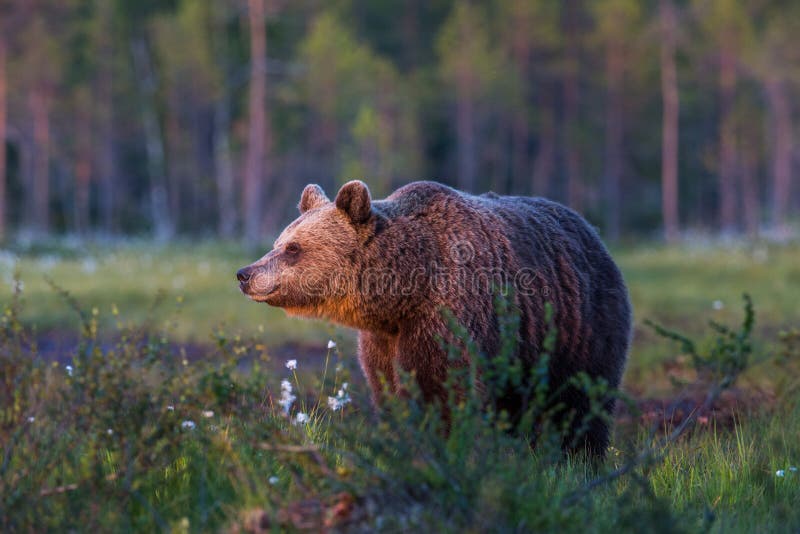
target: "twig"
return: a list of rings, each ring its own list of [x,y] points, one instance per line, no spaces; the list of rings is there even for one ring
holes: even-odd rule
[[[44,497],[61,494],[76,490],[80,487],[78,483],[73,483],[51,488],[46,488],[42,489],[39,493],[40,497]],[[105,477],[105,481],[112,481],[117,479],[119,475],[118,473],[112,473]]]

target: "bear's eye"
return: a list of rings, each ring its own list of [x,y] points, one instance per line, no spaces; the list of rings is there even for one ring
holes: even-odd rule
[[[294,255],[298,254],[300,251],[300,247],[298,243],[293,242],[288,244],[287,244],[284,249],[287,254]]]

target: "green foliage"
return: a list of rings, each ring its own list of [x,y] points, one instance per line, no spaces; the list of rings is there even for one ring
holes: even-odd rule
[[[667,329],[648,320],[644,322],[656,331],[661,336],[679,343],[682,352],[690,357],[696,371],[714,381],[723,380],[722,384],[725,388],[732,384],[736,377],[747,368],[752,350],[751,337],[755,319],[752,301],[749,295],[745,294],[743,298],[745,303],[745,315],[741,327],[735,331],[716,321],[712,320],[708,323],[717,335],[706,354],[700,354],[694,342],[682,334]]]
[[[401,174],[416,168],[418,144],[414,111],[404,90],[406,86],[392,63],[377,55],[366,45],[357,41],[345,25],[332,12],[323,12],[314,19],[311,30],[300,45],[300,56],[308,71],[299,88],[305,96],[305,101],[324,131],[324,148],[329,151],[335,148],[332,144],[337,140],[344,150],[336,180],[341,184],[351,179],[372,177],[376,196],[391,192],[392,181],[400,178]]]

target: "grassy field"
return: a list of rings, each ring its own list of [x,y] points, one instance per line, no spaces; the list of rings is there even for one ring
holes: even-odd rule
[[[607,463],[596,468],[578,460],[554,459],[545,445],[532,452],[524,441],[497,430],[501,423],[463,405],[448,438],[435,430],[437,419],[413,403],[397,404],[379,419],[371,408],[353,356],[353,333],[321,323],[287,319],[281,311],[248,302],[238,291],[233,273],[263,253],[217,243],[84,245],[59,242],[11,250],[0,254],[0,302],[11,304],[14,271],[23,281],[22,304],[8,311],[2,322],[0,392],[0,531],[80,530],[259,531],[339,529],[361,531],[637,531],[792,532],[800,530],[800,395],[798,339],[779,335],[799,325],[800,247],[767,245],[639,247],[615,251],[630,288],[636,316],[636,334],[624,388],[644,413],[623,413]],[[700,368],[701,383],[683,387],[675,382],[695,380],[697,373],[686,355],[642,324],[648,318],[697,339],[699,351],[711,352],[728,338],[708,330],[709,319],[736,326],[742,320],[742,292],[752,295],[757,315],[749,367],[713,409],[700,413],[699,424],[674,443],[662,444],[650,427],[666,430],[690,411],[652,409],[676,399],[699,400],[714,383]],[[630,470],[584,493],[582,488],[628,464]],[[84,311],[83,336],[80,316],[47,279],[69,293]],[[284,367],[287,343],[297,352],[297,370]],[[74,353],[74,359],[53,362],[53,350]],[[50,346],[44,357],[30,358],[36,346]],[[650,450],[652,460],[631,460]],[[339,345],[326,350],[329,338]]]

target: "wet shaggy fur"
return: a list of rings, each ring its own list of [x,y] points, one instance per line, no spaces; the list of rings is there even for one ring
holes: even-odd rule
[[[253,299],[284,308],[292,315],[325,318],[359,330],[359,360],[377,402],[385,386],[393,393],[401,392],[396,369],[413,372],[426,401],[444,400],[448,369],[467,362],[449,362],[441,341],[451,336],[444,310],[449,310],[486,355],[497,354],[501,344],[494,292],[497,282],[513,284],[513,304],[520,317],[518,356],[528,367],[538,358],[546,332],[544,310],[547,302],[552,303],[558,336],[549,366],[550,384],[555,389],[580,370],[617,388],[624,370],[631,331],[631,309],[623,277],[596,233],[575,211],[541,198],[466,194],[435,182],[418,182],[402,187],[384,200],[372,201],[366,184],[356,181],[344,185],[332,203],[318,186],[306,186],[299,204],[301,216],[285,229],[268,255],[237,273],[242,291]],[[609,442],[609,427],[602,419],[594,419],[578,447],[594,455],[603,455]],[[576,389],[566,388],[558,399],[581,421],[589,408],[587,398]],[[504,407],[513,414],[519,399],[506,397]],[[604,408],[611,412],[614,401],[608,401]]]

